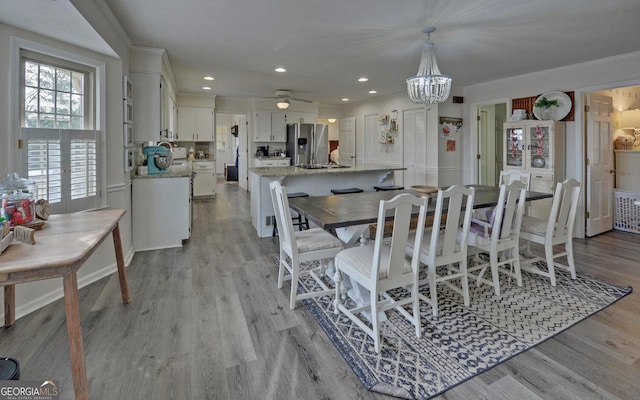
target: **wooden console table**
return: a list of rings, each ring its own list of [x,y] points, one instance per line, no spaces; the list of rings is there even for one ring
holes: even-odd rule
[[[75,400],[85,400],[89,399],[81,329],[77,277],[76,273],[110,233],[112,234],[123,303],[128,304],[130,300],[125,271],[124,259],[118,222],[127,210],[119,209],[106,209],[97,211],[52,215],[42,229],[35,233],[35,246],[14,241],[0,256],[0,283],[4,288],[5,328],[15,324],[15,284],[46,279],[63,278],[64,298]]]

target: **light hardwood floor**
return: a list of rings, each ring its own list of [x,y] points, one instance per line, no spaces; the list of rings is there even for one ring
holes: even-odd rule
[[[125,306],[121,303],[118,282],[115,274],[80,290],[84,345],[91,398],[95,400],[162,399],[392,399],[366,390],[302,304],[292,311],[288,307],[287,285],[281,291],[276,288],[277,269],[271,259],[277,252],[277,238],[258,239],[250,222],[249,195],[234,184],[220,181],[218,197],[214,200],[194,202],[193,237],[181,248],[137,253],[127,269],[132,302]],[[640,399],[640,295],[633,293],[614,305],[540,345],[448,391],[436,399]],[[15,325],[0,334],[0,355],[19,359],[23,380],[55,379],[60,381],[63,399],[71,399],[73,391],[70,368],[63,301],[57,301],[18,320]],[[640,235],[613,231],[591,239],[574,241],[578,271],[640,289]]]

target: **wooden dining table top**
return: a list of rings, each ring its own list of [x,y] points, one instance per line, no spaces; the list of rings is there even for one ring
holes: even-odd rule
[[[340,228],[357,225],[376,223],[378,214],[380,200],[389,200],[401,193],[410,193],[414,195],[421,195],[421,193],[411,190],[365,192],[352,194],[317,196],[294,198],[289,199],[289,204],[291,209],[307,218],[316,225],[330,232]],[[496,205],[499,197],[499,187],[476,185],[464,185],[475,188],[474,203],[474,209],[492,207]],[[551,198],[554,194],[528,191],[525,200],[530,201]],[[427,214],[431,215],[435,212],[436,198],[437,193],[433,193],[428,205]],[[416,214],[419,212],[416,207]]]

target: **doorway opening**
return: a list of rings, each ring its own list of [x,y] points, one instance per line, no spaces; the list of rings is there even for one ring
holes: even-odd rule
[[[503,147],[503,123],[507,121],[507,103],[496,103],[480,105],[476,107],[477,133],[477,153],[476,157],[477,161],[475,180],[478,184],[492,186],[497,186],[499,182],[500,171],[502,171],[504,162]]]
[[[218,178],[223,178],[229,183],[238,183],[240,187],[247,189],[246,180],[248,164],[246,155],[247,149],[247,115],[243,113],[216,112],[216,171],[218,171]]]
[[[585,164],[584,189],[585,209],[585,235],[591,237],[613,229],[616,209],[614,190],[622,190],[640,193],[640,184],[636,174],[640,166],[640,149],[616,150],[614,143],[619,138],[631,143],[634,141],[632,125],[636,124],[640,125],[640,121],[630,123],[624,112],[640,108],[640,85],[614,88],[585,92],[584,101],[587,106],[584,118]]]

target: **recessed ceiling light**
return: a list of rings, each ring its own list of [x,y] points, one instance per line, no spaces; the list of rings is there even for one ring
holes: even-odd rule
[[[275,68],[275,71],[281,73],[287,72],[285,71],[287,70],[283,67],[279,67]]]
[[[211,87],[205,86],[201,88],[204,90],[211,90]]]
[[[344,102],[346,102],[350,100],[347,98],[344,98],[340,99]]]
[[[214,79],[214,77],[212,76],[206,76],[205,75],[204,80],[211,81],[215,80]]]
[[[367,82],[368,80],[369,79],[365,77],[361,77],[357,80],[360,82]]]
[[[367,93],[371,94],[375,94],[378,92],[375,90],[371,90]]]

